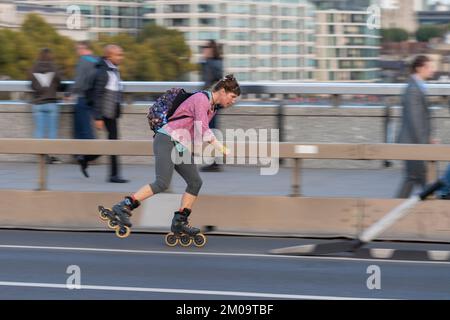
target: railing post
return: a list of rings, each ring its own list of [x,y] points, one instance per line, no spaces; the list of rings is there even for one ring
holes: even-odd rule
[[[47,172],[46,159],[46,155],[44,154],[40,154],[39,157],[39,186],[38,190],[41,191],[43,191],[47,189]]]
[[[291,197],[299,197],[302,195],[301,192],[301,169],[302,159],[296,158],[294,160],[294,164],[292,178],[292,182],[291,191],[292,189]]]
[[[383,139],[385,143],[395,143],[395,137],[391,136],[393,134],[393,130],[391,120],[391,104],[390,97],[386,96],[384,98],[385,104],[384,125],[384,139]],[[388,168],[392,166],[392,162],[391,161],[386,159],[383,163],[384,167]]]
[[[280,101],[279,103],[278,110],[277,121],[277,125],[279,132],[279,141],[280,143],[285,142],[285,131],[284,110],[285,110],[284,101]],[[284,159],[280,158],[279,160],[279,164],[282,165],[284,164]]]
[[[332,97],[332,106],[335,108],[339,108],[341,103],[341,95],[337,94],[333,94]]]

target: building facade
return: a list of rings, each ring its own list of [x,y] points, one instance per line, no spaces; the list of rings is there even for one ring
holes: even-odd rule
[[[22,3],[14,1],[4,1],[0,1],[0,27],[16,30],[20,28],[22,24],[29,14],[37,14],[45,20],[49,24],[53,26],[60,34],[71,38],[76,41],[87,40],[89,37],[88,28],[85,21],[81,15],[80,22],[76,29],[68,28],[68,15],[65,9],[44,6],[37,4]]]
[[[316,52],[317,66],[315,79],[319,81],[327,81],[332,82],[336,81],[355,82],[376,82],[380,80],[380,70],[379,63],[381,37],[377,28],[370,28],[368,23],[370,14],[367,10],[371,3],[370,1],[342,1],[338,0],[334,1],[313,1],[317,7],[316,16]]]
[[[65,11],[72,6],[78,6],[89,30],[89,39],[96,39],[99,34],[115,34],[119,32],[125,32],[133,34],[137,33],[143,25],[143,17],[146,13],[144,4],[144,0],[74,0],[70,1],[62,0],[23,0],[16,2],[22,4],[32,4],[54,8],[58,8]],[[71,14],[66,12],[68,17]]]
[[[395,0],[394,5],[396,6],[381,8],[381,23],[383,29],[396,28],[400,28],[409,32],[407,33],[414,34],[417,30],[418,26],[417,22],[417,18],[415,10],[415,5],[413,1],[409,0]]]
[[[145,4],[149,12],[146,16],[146,21],[182,31],[193,53],[194,62],[198,62],[202,59],[200,47],[210,39],[217,40],[223,47],[225,72],[233,73],[242,81],[297,81],[314,80],[315,60],[314,41],[314,19],[312,7],[307,1],[301,0],[201,0],[183,1],[175,0],[155,1],[147,0]]]

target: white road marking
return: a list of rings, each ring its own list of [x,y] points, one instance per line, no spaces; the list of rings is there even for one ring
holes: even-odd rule
[[[179,294],[185,294],[208,295],[242,297],[262,298],[283,299],[295,299],[318,300],[375,300],[368,298],[343,297],[331,296],[301,295],[293,294],[285,294],[267,293],[251,292],[229,291],[201,290],[174,289],[162,288],[129,287],[110,286],[88,285],[81,285],[79,289],[72,289],[69,291],[88,290],[111,291],[136,292],[158,293]],[[70,290],[66,284],[42,283],[11,282],[0,281],[0,286],[17,287],[51,288],[54,289],[63,289]],[[389,300],[387,299],[375,299],[378,300]]]
[[[450,262],[444,261],[420,261],[398,260],[390,260],[368,259],[348,257],[336,257],[314,256],[302,256],[280,255],[263,254],[241,253],[209,252],[179,251],[138,250],[118,249],[94,248],[68,247],[40,246],[17,245],[0,245],[0,249],[15,249],[38,250],[69,251],[91,252],[114,253],[141,254],[151,254],[174,255],[186,255],[211,256],[234,257],[239,257],[281,259],[319,260],[346,261],[374,262],[393,263],[424,264],[431,264],[450,265]]]

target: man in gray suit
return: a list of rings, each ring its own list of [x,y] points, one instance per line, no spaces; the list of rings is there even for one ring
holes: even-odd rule
[[[426,88],[425,81],[434,75],[434,70],[432,61],[426,56],[420,55],[415,58],[411,66],[411,76],[407,87],[402,98],[402,103],[403,109],[401,130],[398,139],[398,143],[407,144],[427,144],[432,143],[431,138],[431,133],[430,114],[426,94]],[[426,167],[424,161],[405,161],[405,176],[404,181],[397,195],[398,198],[408,198],[413,190],[415,185],[425,186],[426,182]]]

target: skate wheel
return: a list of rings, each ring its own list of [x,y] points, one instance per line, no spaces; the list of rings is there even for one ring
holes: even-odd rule
[[[176,246],[178,242],[178,238],[173,234],[175,233],[168,233],[165,237],[165,242],[168,246],[172,247]]]
[[[107,221],[108,220],[108,216],[105,213],[106,210],[109,210],[102,207],[99,207],[99,211],[100,219],[104,221]]]
[[[187,247],[191,245],[193,241],[190,236],[186,235],[182,235],[180,238],[180,245],[184,247]]]
[[[194,240],[193,240],[196,247],[202,247],[206,244],[207,240],[206,236],[200,233],[201,234],[197,234],[194,238]]]
[[[118,223],[114,220],[109,220],[108,223],[108,227],[111,229],[116,229],[116,228],[118,225]]]
[[[123,227],[116,228],[116,233],[117,237],[122,238],[127,238],[130,234],[131,233],[131,229],[127,226],[123,226]]]

